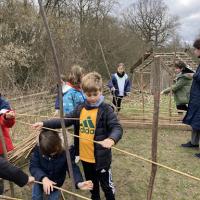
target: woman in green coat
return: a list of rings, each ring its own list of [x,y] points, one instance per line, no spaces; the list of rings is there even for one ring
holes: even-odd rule
[[[185,63],[181,61],[179,61],[175,63],[175,71],[177,75],[176,74],[175,84],[168,88],[162,91],[161,94],[168,94],[172,89],[172,91],[174,95],[174,99],[176,104],[177,110],[183,110],[187,111],[187,105],[189,101],[189,97],[192,81],[191,73],[193,73],[193,71],[187,67]]]

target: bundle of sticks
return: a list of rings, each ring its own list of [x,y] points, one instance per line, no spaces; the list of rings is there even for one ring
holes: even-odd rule
[[[35,147],[39,133],[38,131],[34,131],[31,135],[21,142],[15,146],[15,148],[10,152],[8,154],[9,161],[14,164],[15,164],[21,160],[23,159],[27,159],[28,157],[31,153],[33,148]]]

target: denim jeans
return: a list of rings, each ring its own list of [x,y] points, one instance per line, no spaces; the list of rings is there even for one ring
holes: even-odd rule
[[[44,200],[42,199],[49,200],[59,200],[60,196],[60,191],[54,189],[54,191],[49,194],[51,195],[45,195],[43,191],[43,186],[38,184],[34,184],[33,186],[32,193],[32,200]]]

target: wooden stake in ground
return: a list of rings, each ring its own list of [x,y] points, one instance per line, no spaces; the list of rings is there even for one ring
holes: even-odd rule
[[[75,186],[73,173],[72,168],[70,153],[69,154],[68,140],[66,132],[64,120],[63,113],[63,104],[62,91],[61,80],[59,64],[57,56],[57,54],[54,42],[52,38],[51,33],[49,27],[44,9],[42,5],[42,0],[38,0],[38,1],[40,8],[40,12],[42,16],[45,27],[50,41],[51,48],[52,50],[55,67],[55,69],[57,77],[57,83],[59,86],[59,98],[60,114],[62,130],[62,132],[64,140],[64,145],[65,143],[67,161],[69,172],[72,183],[72,189],[74,193],[75,191]],[[75,199],[75,197],[71,197],[74,199]]]
[[[8,160],[8,155],[6,146],[4,136],[3,138],[3,133],[1,127],[0,128],[0,140],[2,145],[3,153],[5,159]],[[12,182],[9,182],[11,192],[11,196],[14,197],[14,187]]]
[[[158,127],[159,113],[160,95],[160,58],[159,56],[155,56],[154,59],[154,65],[152,69],[153,79],[153,85],[152,92],[154,96],[154,110],[152,128],[152,161],[157,162],[157,145]],[[152,165],[151,175],[149,183],[147,196],[147,200],[151,200],[152,198],[153,188],[157,170],[157,165],[153,164]]]

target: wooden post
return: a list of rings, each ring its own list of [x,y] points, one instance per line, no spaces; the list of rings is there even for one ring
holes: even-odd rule
[[[152,132],[152,161],[157,162],[157,143],[158,129],[159,113],[160,95],[160,58],[159,56],[155,56],[154,58],[154,62],[155,64],[152,69],[153,79],[153,85],[152,92],[154,96],[154,111],[153,115]],[[151,175],[149,183],[147,196],[147,200],[151,200],[152,198],[153,188],[157,170],[157,165],[153,164],[152,165]]]
[[[8,160],[8,155],[6,146],[5,141],[1,127],[0,128],[0,140],[2,145],[3,153],[5,159]],[[13,183],[9,181],[10,188],[11,192],[11,196],[14,197],[14,188]]]
[[[52,50],[54,62],[56,74],[57,76],[57,83],[59,86],[59,98],[60,114],[62,130],[62,132],[64,140],[64,145],[65,143],[67,161],[69,172],[72,183],[72,189],[74,193],[75,191],[75,187],[74,178],[71,161],[71,157],[69,152],[68,139],[66,132],[66,131],[63,114],[63,104],[62,91],[60,71],[59,64],[58,60],[57,53],[54,42],[52,38],[51,33],[49,27],[44,9],[42,5],[42,0],[38,0],[38,1],[40,8],[40,12],[42,16],[45,27],[50,41],[50,45]],[[75,199],[75,197],[72,197],[72,199]]]

